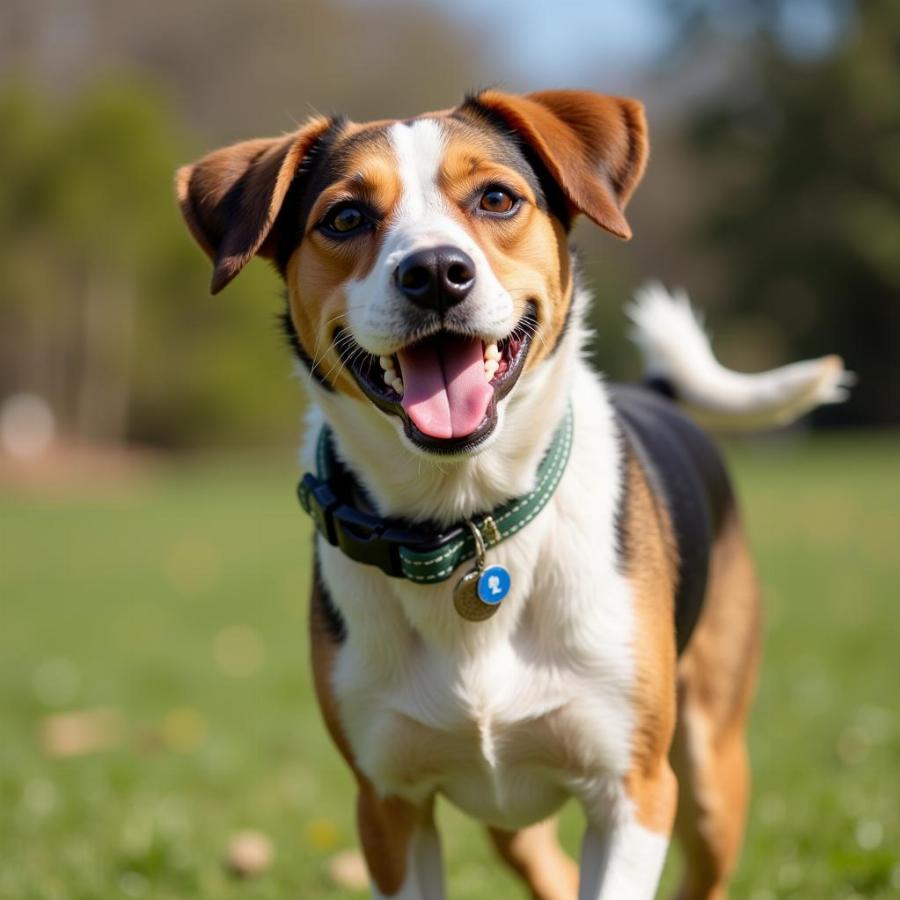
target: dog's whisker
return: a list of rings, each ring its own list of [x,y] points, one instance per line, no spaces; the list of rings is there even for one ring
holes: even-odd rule
[[[334,373],[335,381],[342,373],[355,357],[357,351],[353,351],[352,355],[346,359],[339,353],[336,360],[329,369],[323,378],[328,379]]]
[[[348,332],[342,332],[332,344],[325,347],[321,354],[316,358],[314,358],[308,374],[308,383],[311,383],[312,375],[313,371],[321,364],[329,350],[333,347],[337,350],[338,360],[339,362],[342,355],[341,351],[347,346],[351,346],[354,342],[352,335]],[[324,380],[327,380],[334,369],[334,363],[326,374],[322,376]]]
[[[344,317],[348,311],[365,308],[368,304],[352,304],[347,306],[344,310],[330,317],[324,322],[317,335],[312,355],[313,361],[311,368],[312,371],[319,364],[331,348],[331,346],[340,346],[341,341],[352,342],[353,338],[352,334],[348,331],[342,331],[332,343],[325,346],[319,356],[319,347],[322,340],[327,334],[328,326]],[[310,370],[309,377],[311,380],[312,374]]]
[[[338,361],[339,365],[335,378],[340,377],[343,371],[352,367],[357,360],[365,357],[368,353],[358,344],[348,357],[344,358],[344,355],[339,355]]]

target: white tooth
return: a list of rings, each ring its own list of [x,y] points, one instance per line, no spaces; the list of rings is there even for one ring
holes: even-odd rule
[[[393,369],[389,369],[384,371],[383,376],[385,384],[392,386],[394,381],[398,379],[397,373]]]
[[[390,370],[394,368],[393,358],[389,356],[380,356],[379,360],[381,367],[385,370]]]
[[[487,360],[499,360],[500,354],[498,347],[496,343],[493,343],[486,346],[484,352],[484,358]]]
[[[490,359],[485,364],[485,374],[489,382],[492,379],[496,373],[500,363],[494,359]]]
[[[391,385],[396,392],[402,397],[404,390],[403,382],[399,377],[395,377]]]

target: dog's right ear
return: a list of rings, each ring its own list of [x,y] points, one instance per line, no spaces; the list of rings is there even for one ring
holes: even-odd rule
[[[231,281],[254,255],[270,258],[274,255],[274,242],[268,240],[288,190],[305,156],[331,125],[329,118],[317,117],[292,134],[277,138],[246,141],[213,152],[191,165],[182,167],[176,174],[176,192],[181,211],[193,236],[214,263],[210,292],[217,293]]]

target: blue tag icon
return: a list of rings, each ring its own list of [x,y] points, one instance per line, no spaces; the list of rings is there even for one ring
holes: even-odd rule
[[[491,605],[497,605],[505,598],[511,588],[511,578],[507,569],[502,566],[497,565],[486,568],[482,573],[477,584],[477,593],[482,602]]]

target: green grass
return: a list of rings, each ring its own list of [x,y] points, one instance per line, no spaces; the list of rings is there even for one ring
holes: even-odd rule
[[[219,460],[194,462],[119,484],[81,484],[59,493],[0,493],[0,896],[6,900],[37,898],[337,898],[365,896],[335,888],[327,875],[327,858],[354,843],[351,781],[325,736],[311,695],[305,624],[310,535],[308,523],[293,500],[293,476],[286,453],[283,465]],[[733,894],[740,899],[892,897],[900,895],[900,719],[896,694],[900,685],[900,437],[824,438],[739,447],[731,454],[767,596],[767,653],[752,728],[754,798],[748,840]],[[487,851],[479,829],[443,804],[441,811],[451,897],[470,900],[521,896]],[[123,741],[111,750],[70,758],[52,758],[42,751],[39,726],[49,714],[94,707],[112,707],[124,717]],[[263,830],[277,847],[275,865],[257,881],[233,881],[220,864],[229,835],[243,826]],[[563,819],[564,839],[572,849],[578,842],[579,815],[571,806]],[[672,885],[678,859],[671,859],[665,880]]]

